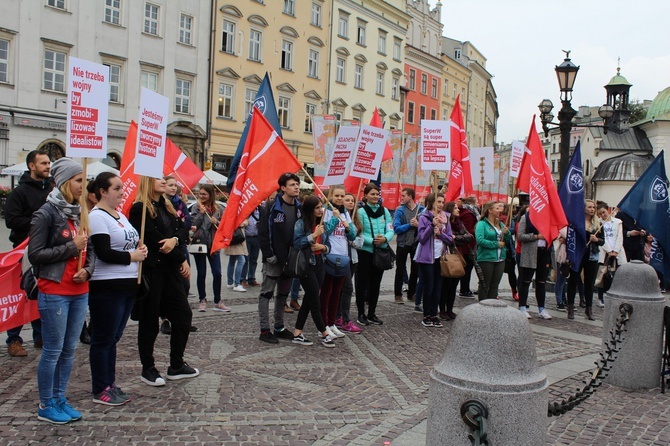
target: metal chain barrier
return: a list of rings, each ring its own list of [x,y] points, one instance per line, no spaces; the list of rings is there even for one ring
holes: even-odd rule
[[[469,400],[462,404],[461,409],[461,416],[463,420],[470,429],[468,436],[473,446],[492,446],[487,438],[486,423],[488,416],[488,411],[486,406],[481,402],[477,400]]]
[[[607,376],[620,350],[621,345],[625,338],[626,324],[630,319],[630,317],[633,312],[633,308],[629,303],[624,303],[619,306],[620,317],[617,320],[615,325],[610,332],[610,338],[605,342],[604,350],[600,354],[600,359],[596,364],[596,368],[583,388],[567,399],[560,402],[549,403],[548,408],[548,417],[561,415],[573,409],[591,396],[601,385],[603,381]]]

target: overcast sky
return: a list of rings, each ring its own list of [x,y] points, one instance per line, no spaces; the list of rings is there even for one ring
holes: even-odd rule
[[[523,139],[527,135],[533,114],[539,113],[537,106],[544,97],[554,102],[554,116],[560,107],[560,94],[554,68],[564,60],[562,50],[571,50],[570,58],[580,67],[574,87],[572,105],[576,110],[580,105],[601,106],[606,100],[606,93],[603,87],[616,74],[617,58],[621,58],[621,73],[632,85],[630,92],[631,99],[651,100],[670,84],[670,2],[666,0],[464,0],[442,0],[443,35],[459,40],[472,42],[487,58],[487,70],[495,76],[492,81],[497,94],[499,113],[497,142],[509,143],[514,139]],[[433,8],[438,1],[430,0]]]

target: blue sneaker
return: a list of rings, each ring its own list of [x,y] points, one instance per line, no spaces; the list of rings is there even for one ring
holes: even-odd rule
[[[69,415],[62,411],[59,406],[57,401],[55,399],[51,399],[46,406],[43,407],[41,403],[38,407],[38,420],[45,421],[55,424],[64,424],[69,423],[72,419]]]
[[[76,421],[82,419],[82,413],[76,410],[68,403],[66,398],[63,395],[58,402],[58,406],[62,412],[71,417],[71,421]]]

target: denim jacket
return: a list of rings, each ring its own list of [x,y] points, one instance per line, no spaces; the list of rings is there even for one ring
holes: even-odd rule
[[[311,229],[304,226],[304,220],[301,218],[296,221],[294,228],[293,245],[294,248],[302,250],[316,243],[311,233]],[[322,255],[328,254],[330,251],[330,242],[327,234],[325,231],[321,236],[321,244],[325,245],[327,249]],[[309,261],[310,265],[316,265],[316,258],[314,252],[310,251],[310,256]]]

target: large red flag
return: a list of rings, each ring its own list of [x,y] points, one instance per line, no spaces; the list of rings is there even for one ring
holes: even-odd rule
[[[137,122],[131,121],[126,138],[121,164],[120,174],[123,185],[123,200],[118,209],[128,217],[130,209],[134,203],[137,192],[137,188],[139,184],[140,176],[134,173],[135,151],[137,136]]]
[[[229,246],[235,229],[249,216],[258,205],[277,189],[277,180],[281,174],[288,172],[296,172],[303,166],[274,130],[270,123],[255,106],[251,116],[251,121],[246,142],[224,215],[215,235],[212,245],[211,253]]]
[[[25,291],[20,289],[20,285],[22,265],[22,257],[28,243],[28,238],[25,241],[15,248],[8,252],[0,253],[0,281],[2,285],[0,293],[0,332],[20,326],[40,318],[37,302],[36,300],[29,300],[26,298]]]
[[[535,127],[535,117],[534,115],[526,145],[530,151],[524,158],[517,183],[518,189],[528,192],[530,204],[529,209],[529,219],[539,232],[550,243],[557,237],[560,229],[568,225],[567,221],[545,154],[542,144]]]
[[[170,175],[175,177],[178,182],[189,191],[196,186],[203,176],[202,170],[188,157],[184,154],[178,146],[168,139],[166,142],[166,149],[164,161],[164,176]]]
[[[455,201],[457,198],[466,196],[475,192],[473,187],[471,170],[467,140],[467,136],[464,125],[460,103],[460,93],[456,99],[450,118],[452,122],[451,131],[451,168],[449,176],[447,193],[444,201]]]
[[[375,107],[372,118],[369,125],[379,128],[383,128],[383,124],[377,108]],[[382,158],[382,162],[393,158],[393,152],[388,141],[387,140]]]

